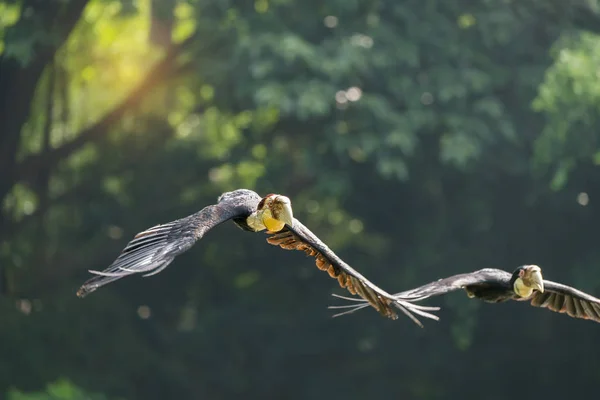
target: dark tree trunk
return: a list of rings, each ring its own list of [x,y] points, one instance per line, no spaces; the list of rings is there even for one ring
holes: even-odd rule
[[[66,40],[79,19],[88,0],[74,0],[65,5],[60,12],[57,5],[52,5],[50,1],[43,2],[32,0],[23,5],[24,9],[29,7],[33,10],[32,14],[37,18],[35,26],[30,18],[23,17],[16,25],[7,30],[6,36],[7,42],[19,32],[23,32],[27,28],[34,26],[41,29],[53,27],[59,38],[55,41],[48,41],[33,46],[33,58],[23,65],[17,59],[0,56],[0,194],[0,205],[4,200],[6,196],[16,182],[18,176],[16,154],[19,148],[21,130],[29,116],[30,108],[38,82],[47,64],[53,60],[56,52]],[[6,217],[0,216],[0,237],[6,224]]]
[[[31,59],[24,63],[17,59],[0,54],[0,244],[12,236],[14,224],[3,211],[4,200],[18,179],[17,153],[19,149],[22,128],[28,119],[36,88],[46,66],[53,61],[57,50],[62,46],[79,20],[88,0],[73,0],[61,7],[52,1],[29,0],[23,3],[22,8],[33,10],[31,14],[24,16],[11,28],[7,29],[5,39],[7,43],[24,32],[31,34],[33,29],[50,31],[58,33],[54,41],[48,40],[33,46]],[[7,269],[0,266],[0,293],[7,293],[11,288]]]

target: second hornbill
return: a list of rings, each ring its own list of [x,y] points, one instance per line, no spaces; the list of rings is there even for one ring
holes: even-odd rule
[[[478,298],[489,303],[497,303],[509,300],[524,301],[529,301],[532,306],[545,308],[560,313],[565,313],[571,317],[591,320],[600,323],[600,299],[568,286],[543,279],[540,266],[534,265],[525,265],[519,267],[512,273],[497,269],[484,269],[470,273],[456,275],[429,283],[420,287],[399,293],[394,295],[404,299],[418,298],[422,299],[464,289],[470,298]],[[333,296],[356,302],[355,304],[328,307],[334,309],[345,309],[347,310],[334,316],[339,316],[357,311],[369,305],[360,299],[334,295]]]
[[[342,260],[305,226],[294,218],[290,200],[283,195],[270,194],[262,198],[255,192],[244,188],[221,194],[216,204],[208,206],[196,213],[181,219],[152,227],[138,234],[129,242],[115,261],[105,271],[89,271],[96,275],[84,283],[77,292],[78,297],[83,297],[104,285],[131,274],[142,273],[146,276],[157,274],[167,267],[176,256],[188,250],[211,229],[224,222],[231,220],[245,231],[256,232],[266,230],[268,243],[287,249],[301,250],[314,257],[318,268],[327,271],[331,277],[337,279],[341,287],[347,289],[350,293],[359,295],[382,315],[394,319],[398,318],[394,307],[402,311],[420,326],[423,326],[413,314],[437,320],[436,316],[427,312],[439,310],[439,307],[423,307],[412,302],[420,300],[413,295],[409,301],[399,296],[393,296],[372,283]]]

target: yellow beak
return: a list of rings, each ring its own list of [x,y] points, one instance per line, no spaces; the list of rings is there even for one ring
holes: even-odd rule
[[[278,200],[281,202],[282,206],[279,217],[279,220],[289,226],[293,226],[293,211],[291,206],[291,202],[288,197],[282,196],[278,196]]]
[[[530,278],[531,286],[532,288],[537,290],[542,293],[544,292],[544,287],[543,278],[540,271],[533,271],[531,274]]]

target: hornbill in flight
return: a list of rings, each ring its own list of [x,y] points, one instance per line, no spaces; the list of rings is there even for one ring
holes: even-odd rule
[[[547,308],[552,311],[566,313],[571,317],[591,320],[600,323],[600,299],[568,286],[543,279],[540,266],[535,265],[525,265],[519,267],[512,273],[497,269],[483,269],[470,273],[456,275],[429,283],[420,287],[393,295],[406,300],[416,297],[420,300],[433,296],[441,295],[464,288],[469,298],[477,298],[490,303],[497,303],[509,300],[524,301],[530,301],[531,306]],[[333,296],[356,302],[355,304],[328,307],[334,309],[345,309],[347,310],[334,316],[338,316],[354,312],[369,305],[362,300],[333,294]]]
[[[196,213],[181,219],[152,227],[138,234],[129,242],[115,261],[105,271],[89,271],[96,275],[84,283],[77,292],[78,297],[83,297],[104,285],[131,274],[142,273],[146,276],[157,274],[166,268],[176,256],[188,250],[211,229],[224,222],[231,220],[243,230],[253,232],[266,230],[268,243],[290,250],[301,250],[310,256],[315,257],[317,268],[327,271],[332,278],[336,278],[342,288],[346,288],[352,294],[358,294],[381,314],[392,319],[398,318],[394,306],[400,310],[420,326],[423,326],[413,314],[437,320],[436,316],[427,312],[438,310],[438,307],[423,307],[412,302],[420,300],[413,295],[409,301],[399,296],[393,296],[376,286],[343,261],[306,227],[294,218],[290,200],[283,195],[270,194],[262,198],[253,191],[244,188],[221,194],[216,204],[208,206]]]

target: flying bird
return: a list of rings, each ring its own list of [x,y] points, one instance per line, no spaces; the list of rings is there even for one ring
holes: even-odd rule
[[[535,265],[523,265],[514,270],[513,274],[499,269],[483,269],[470,273],[456,275],[435,281],[414,289],[394,294],[406,300],[413,298],[423,299],[459,290],[465,290],[469,298],[477,298],[490,303],[497,303],[509,300],[524,301],[529,301],[532,306],[546,308],[557,313],[566,313],[571,317],[591,320],[600,323],[600,299],[594,297],[569,286],[543,279],[540,266]],[[347,310],[334,316],[339,316],[357,311],[369,305],[362,300],[333,294],[333,296],[355,302],[355,304],[339,306],[330,306],[331,309],[345,309]]]
[[[357,294],[384,316],[394,319],[398,318],[394,307],[400,310],[420,326],[423,326],[413,314],[436,320],[436,316],[426,311],[437,311],[440,307],[427,307],[412,303],[419,300],[413,296],[408,301],[399,296],[393,296],[372,283],[342,260],[305,226],[293,217],[291,202],[288,197],[276,194],[270,194],[262,198],[255,192],[247,189],[239,189],[220,195],[216,204],[208,206],[196,213],[181,219],[152,227],[138,234],[128,243],[114,262],[104,271],[89,271],[95,275],[83,284],[77,292],[77,296],[82,297],[109,283],[126,276],[139,273],[149,276],[157,274],[163,270],[180,254],[188,250],[211,229],[224,222],[231,220],[241,229],[251,232],[259,232],[264,230],[270,235],[267,239],[268,243],[287,249],[301,250],[310,256],[315,257],[317,267],[328,272],[331,277],[337,279],[341,287],[346,289],[352,294]]]

